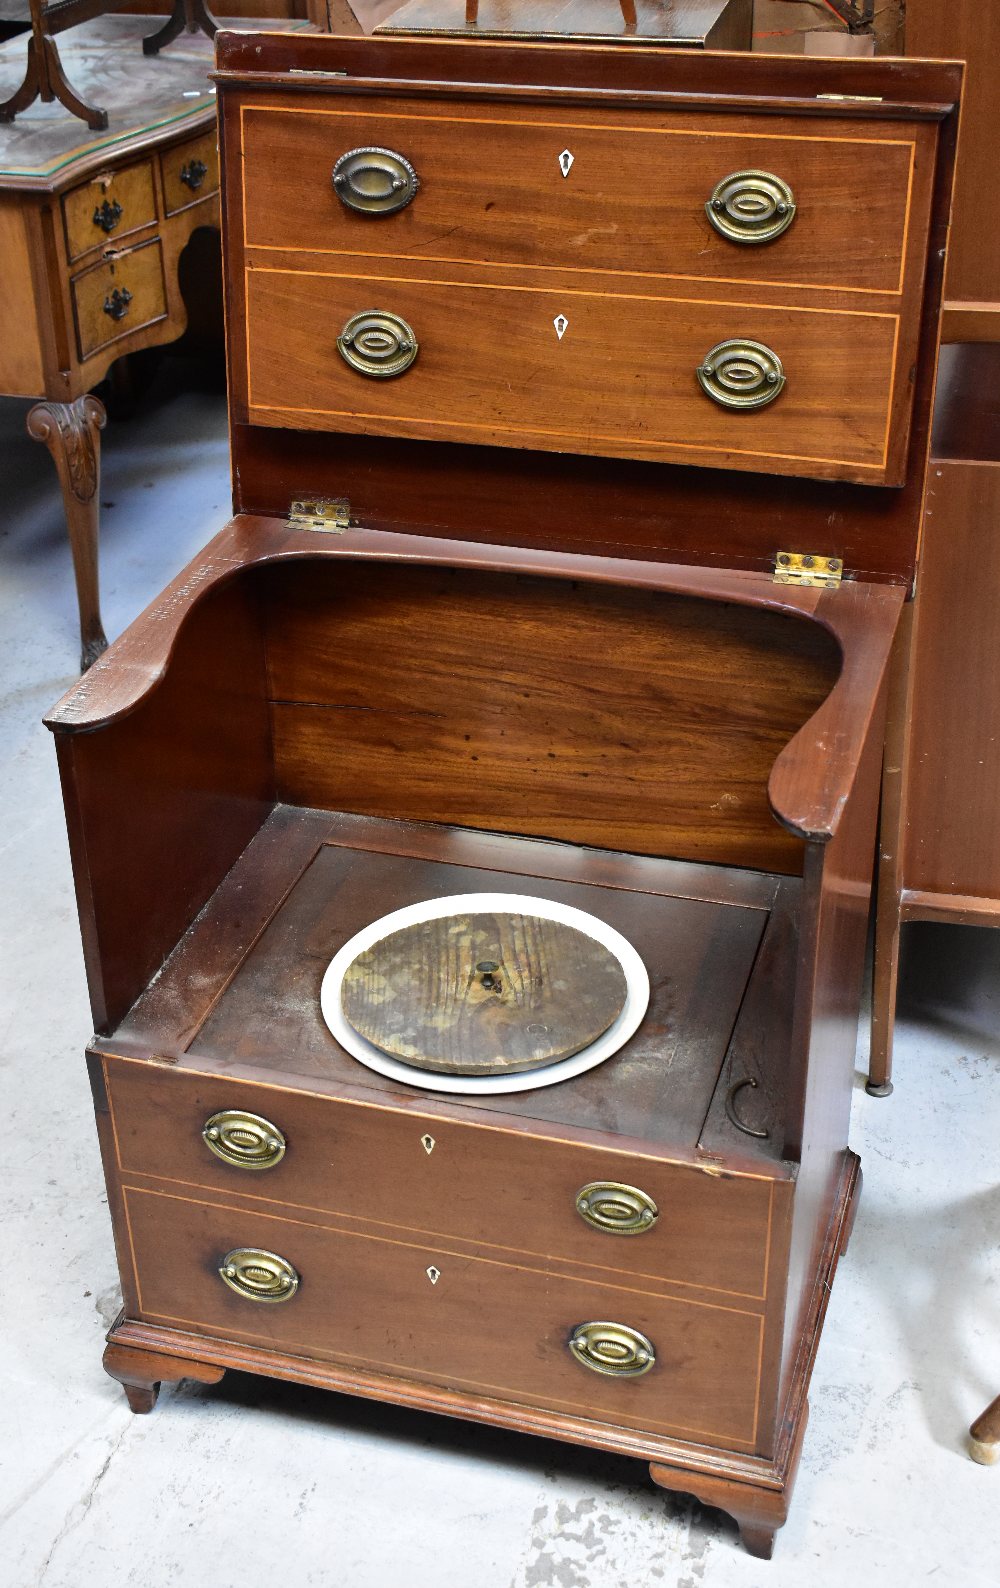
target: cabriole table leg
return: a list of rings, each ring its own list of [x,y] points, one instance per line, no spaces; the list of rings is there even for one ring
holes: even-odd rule
[[[46,444],[58,471],[75,572],[81,636],[81,670],[85,671],[107,647],[99,606],[98,561],[100,453],[99,433],[106,423],[104,404],[90,394],[69,403],[45,400],[33,407],[27,418],[28,435]]]

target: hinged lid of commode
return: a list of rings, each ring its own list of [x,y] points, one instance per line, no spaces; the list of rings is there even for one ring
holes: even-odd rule
[[[914,569],[931,402],[961,67],[952,63],[685,54],[662,48],[225,34],[219,37],[235,505],[241,511],[285,516],[302,502],[349,502],[349,523],[486,542],[780,571],[779,553],[825,560],[845,576],[910,581]]]

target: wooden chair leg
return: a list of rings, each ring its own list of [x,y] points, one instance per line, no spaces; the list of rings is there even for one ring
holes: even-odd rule
[[[999,1395],[971,1426],[969,1437],[969,1453],[973,1460],[984,1465],[996,1464],[1000,1459],[1000,1397]]]
[[[869,1069],[866,1091],[870,1096],[883,1097],[890,1095],[893,1089],[891,1075],[901,927],[897,889],[884,885],[891,880],[883,874],[880,884],[876,910]]]
[[[106,412],[98,398],[88,394],[70,403],[44,401],[36,405],[27,416],[28,435],[45,443],[57,467],[75,571],[81,638],[81,671],[85,671],[107,647],[99,606],[98,561],[100,453],[99,433],[106,423]]]
[[[226,1369],[214,1365],[155,1353],[111,1342],[106,1346],[103,1359],[104,1370],[122,1385],[133,1413],[144,1414],[153,1411],[162,1382],[177,1382],[187,1377],[206,1384],[219,1383]]]

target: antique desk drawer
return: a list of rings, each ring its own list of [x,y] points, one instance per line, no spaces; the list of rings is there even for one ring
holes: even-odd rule
[[[601,271],[634,271],[666,276],[890,294],[901,291],[909,222],[925,230],[930,166],[917,164],[928,129],[902,123],[878,126],[760,117],[714,116],[710,128],[683,114],[613,112],[453,106],[436,114],[395,99],[379,107],[292,111],[263,106],[247,107],[243,120],[247,246]],[[740,172],[767,173],[777,184],[748,183],[722,196],[717,229],[706,213],[720,183]],[[371,152],[339,169],[336,188],[332,179],[337,160],[355,149]]]
[[[68,258],[72,261],[94,249],[113,242],[155,222],[157,217],[152,164],[146,161],[82,184],[66,193],[62,200]]]
[[[120,252],[73,279],[71,285],[80,358],[84,359],[108,343],[165,317],[167,310],[161,243],[156,238],[135,248]]]
[[[253,422],[678,462],[688,462],[889,482],[900,468],[906,421],[891,425],[898,318],[890,312],[761,307],[726,296],[611,294],[581,288],[509,287],[484,269],[477,280],[443,280],[429,265],[418,280],[408,274],[256,268],[247,273],[248,411]],[[720,344],[748,344],[767,373],[744,387],[720,374],[727,357],[742,357],[736,346],[720,354]],[[364,310],[390,317],[388,358],[370,338]],[[710,370],[707,393],[698,374]],[[356,337],[345,354],[343,334]]]
[[[166,151],[160,157],[166,215],[171,215],[213,195],[219,187],[219,164],[217,135],[214,130]]]
[[[551,1276],[514,1253],[473,1258],[387,1230],[362,1234],[276,1214],[253,1213],[172,1190],[154,1191],[124,1188],[139,1318],[307,1356],[328,1357],[351,1365],[559,1410],[578,1411],[613,1423],[752,1447],[756,1438],[758,1379],[765,1318],[747,1307],[709,1306],[650,1294],[630,1284]],[[619,1354],[580,1328],[595,1323],[615,1325],[629,1371],[615,1377],[588,1367],[568,1344],[575,1336],[590,1359]]]
[[[146,1064],[110,1060],[107,1065],[109,1102],[120,1174],[164,1179],[277,1205],[337,1215],[367,1227],[374,1223],[527,1254],[566,1265],[618,1272],[624,1283],[671,1282],[760,1301],[765,1295],[770,1249],[790,1202],[791,1183],[700,1168],[509,1129],[486,1128],[415,1113],[207,1076],[161,1072]],[[637,1233],[620,1233],[630,1207],[655,1209],[651,1222],[637,1218]],[[223,1159],[207,1145],[203,1132],[214,1122]],[[592,1189],[610,1184],[638,1190],[640,1198]],[[278,1142],[280,1155],[267,1151],[266,1137]],[[231,1118],[238,1113],[253,1115],[260,1124]],[[577,1205],[584,1191],[589,1222]]]

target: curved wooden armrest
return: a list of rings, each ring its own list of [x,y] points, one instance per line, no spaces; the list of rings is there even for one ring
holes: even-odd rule
[[[844,659],[842,674],[830,695],[779,756],[770,776],[769,794],[775,818],[797,835],[824,840],[831,837],[850,791],[871,724],[905,592],[897,586],[845,583],[836,592],[774,585],[766,573],[634,561],[436,539],[380,530],[352,529],[334,536],[292,528],[285,520],[244,515],[232,520],[54,707],[45,724],[56,733],[89,733],[129,714],[163,678],[181,626],[194,605],[240,571],[263,563],[320,556],[432,564],[593,580],[775,610],[821,622],[838,641]]]
[[[816,597],[813,614],[839,642],[843,660],[841,675],[829,696],[778,756],[769,779],[768,796],[776,819],[798,836],[826,842],[834,835],[854,783],[879,700],[906,591],[901,586],[847,582],[835,591],[800,592]]]

